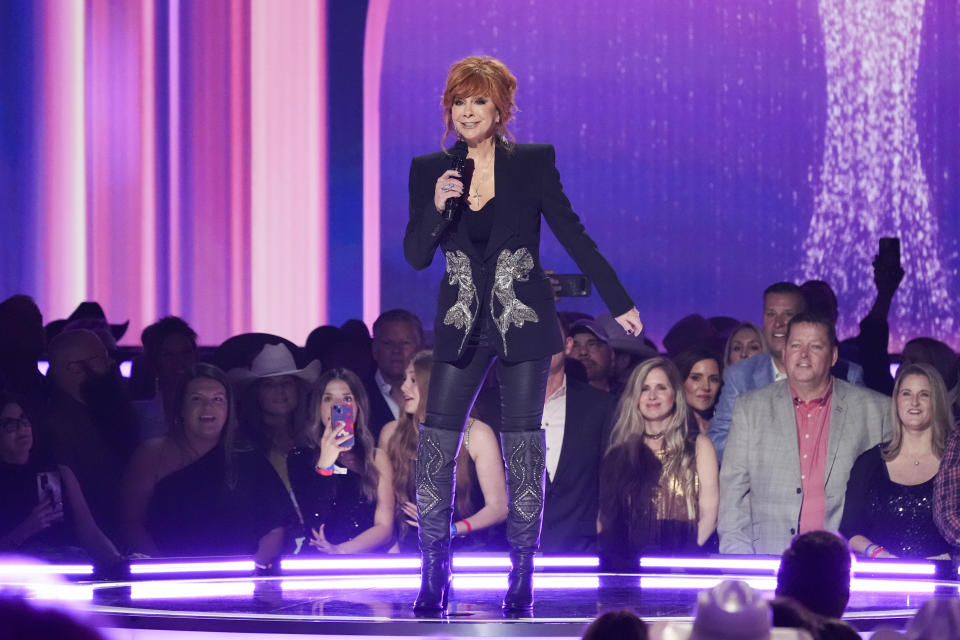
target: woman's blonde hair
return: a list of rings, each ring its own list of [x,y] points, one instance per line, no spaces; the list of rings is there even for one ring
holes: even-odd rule
[[[490,56],[471,56],[455,62],[450,68],[442,98],[443,117],[445,129],[441,142],[441,146],[455,130],[451,114],[451,109],[455,100],[476,96],[487,96],[496,106],[500,118],[496,134],[496,143],[508,148],[514,139],[507,125],[517,110],[514,100],[517,87],[516,78],[502,62]]]
[[[913,363],[899,367],[897,373],[891,399],[891,416],[894,427],[891,442],[883,449],[883,458],[888,461],[893,459],[899,454],[902,444],[903,423],[899,416],[897,399],[900,393],[905,379],[911,375],[921,375],[929,381],[931,392],[931,428],[932,439],[931,448],[936,457],[942,458],[947,439],[954,427],[946,387],[940,374],[932,365],[925,363]]]
[[[697,510],[694,452],[687,442],[690,431],[690,413],[683,392],[683,381],[677,368],[671,361],[661,357],[644,360],[633,371],[628,379],[616,411],[608,451],[635,438],[643,438],[647,422],[639,409],[639,397],[644,383],[652,370],[659,369],[665,373],[674,393],[674,405],[670,421],[663,433],[663,468],[660,479],[660,488],[680,487],[686,499],[688,513],[695,514]]]

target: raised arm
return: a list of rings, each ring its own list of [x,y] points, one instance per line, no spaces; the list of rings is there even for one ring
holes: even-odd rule
[[[441,216],[434,201],[437,179],[441,176],[428,176],[418,159],[414,159],[411,164],[409,179],[409,218],[403,241],[405,259],[414,269],[421,270],[427,268],[431,263],[444,232],[451,222]]]
[[[587,233],[579,217],[573,210],[570,202],[564,193],[555,161],[555,151],[552,145],[543,145],[543,179],[541,209],[547,223],[559,241],[574,260],[583,273],[589,277],[596,287],[599,294],[613,316],[618,317],[628,313],[634,308],[634,302],[620,282],[615,272],[592,239]]]

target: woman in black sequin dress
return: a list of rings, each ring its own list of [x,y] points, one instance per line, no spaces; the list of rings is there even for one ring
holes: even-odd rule
[[[892,402],[895,428],[892,440],[866,451],[857,459],[850,474],[840,532],[849,538],[850,549],[869,558],[932,558],[948,554],[951,548],[938,532],[933,519],[933,484],[952,424],[945,386],[938,372],[927,364],[918,363],[901,367],[895,381]]]
[[[394,505],[390,466],[384,453],[377,449],[367,426],[369,406],[362,382],[352,371],[340,368],[324,372],[316,382],[315,419],[311,445],[294,448],[286,459],[292,488],[303,515],[307,538],[303,551],[330,554],[351,554],[385,550],[392,540]],[[332,420],[332,407],[337,404],[353,405],[355,413],[354,432],[350,433]]]

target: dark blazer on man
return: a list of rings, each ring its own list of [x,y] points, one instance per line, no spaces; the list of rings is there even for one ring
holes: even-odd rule
[[[597,520],[599,504],[599,466],[608,442],[614,403],[613,396],[567,375],[566,412],[561,452],[557,468],[552,481],[548,479],[544,501],[544,512],[541,539],[541,550],[547,553],[582,553],[596,550]]]
[[[376,443],[379,439],[379,436],[382,429],[385,424],[396,419],[390,407],[384,398],[376,381],[375,377],[372,376],[363,381],[367,392],[370,410],[370,415],[368,421],[368,427]]]
[[[447,221],[435,210],[434,197],[437,178],[450,168],[450,155],[440,152],[413,158],[409,174],[410,216],[404,239],[405,259],[417,270],[429,267],[439,246],[446,258],[446,272],[439,288],[437,313],[434,326],[436,360],[453,362],[463,354],[469,336],[478,320],[500,358],[510,361],[534,360],[559,352],[562,348],[550,280],[544,272],[539,257],[541,213],[562,245],[593,283],[614,317],[632,309],[634,303],[574,212],[561,187],[553,146],[518,144],[507,150],[498,144],[495,159],[496,190],[493,227],[486,248],[481,252],[471,241],[463,217],[471,213],[465,205],[453,221]]]

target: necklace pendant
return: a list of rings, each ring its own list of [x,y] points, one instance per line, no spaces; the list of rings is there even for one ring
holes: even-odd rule
[[[914,465],[917,466],[921,465],[920,464],[920,460],[918,459],[914,461]]]

